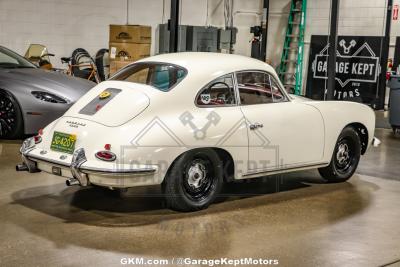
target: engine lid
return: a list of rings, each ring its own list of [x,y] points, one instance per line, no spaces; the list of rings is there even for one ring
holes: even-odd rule
[[[115,127],[124,124],[138,115],[148,107],[150,103],[150,99],[145,92],[148,86],[140,84],[125,82],[107,81],[98,85],[92,89],[80,99],[66,112],[64,116],[74,117],[96,122],[111,127]]]

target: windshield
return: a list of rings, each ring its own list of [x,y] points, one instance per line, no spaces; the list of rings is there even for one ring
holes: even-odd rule
[[[35,64],[39,64],[41,60],[46,60],[44,61],[50,62],[50,59],[48,51],[46,46],[39,44],[31,44],[25,54],[24,58],[28,59],[29,61],[34,63]]]
[[[36,68],[36,66],[21,56],[14,52],[10,50],[0,46],[0,68]]]
[[[165,92],[168,91],[184,79],[187,73],[186,69],[178,66],[167,63],[149,62],[142,62],[128,66],[115,74],[110,80],[125,81],[138,83],[150,85],[157,89]]]

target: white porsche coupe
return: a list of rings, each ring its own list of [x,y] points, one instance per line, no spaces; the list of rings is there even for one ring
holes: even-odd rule
[[[169,208],[182,211],[191,211],[205,208],[210,205],[218,194],[224,181],[251,178],[292,171],[316,168],[327,182],[344,182],[354,174],[360,159],[374,140],[375,118],[373,110],[366,105],[350,102],[328,101],[315,101],[287,94],[272,67],[260,61],[243,56],[211,53],[178,53],[154,56],[135,62],[116,73],[111,79],[96,86],[81,98],[61,117],[39,132],[37,136],[25,140],[21,148],[23,163],[17,166],[17,170],[42,171],[67,178],[67,185],[95,185],[112,188],[126,188],[138,186],[161,184]]]

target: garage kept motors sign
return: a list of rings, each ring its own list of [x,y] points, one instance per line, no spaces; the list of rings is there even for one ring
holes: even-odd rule
[[[336,100],[347,100],[365,103],[375,107],[379,102],[378,85],[380,70],[379,58],[381,47],[381,37],[340,36],[338,38],[336,68],[336,85],[334,94]],[[311,44],[306,92],[307,96],[313,99],[324,99],[327,78],[328,52],[327,36],[314,35],[311,39]]]

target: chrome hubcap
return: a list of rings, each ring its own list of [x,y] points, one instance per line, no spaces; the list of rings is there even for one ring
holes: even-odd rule
[[[350,157],[349,152],[350,151],[348,145],[346,144],[341,144],[338,149],[336,156],[337,160],[339,164],[344,164],[348,161]]]
[[[206,176],[206,167],[201,163],[197,162],[192,164],[188,171],[188,185],[196,189],[201,187],[202,182]]]

